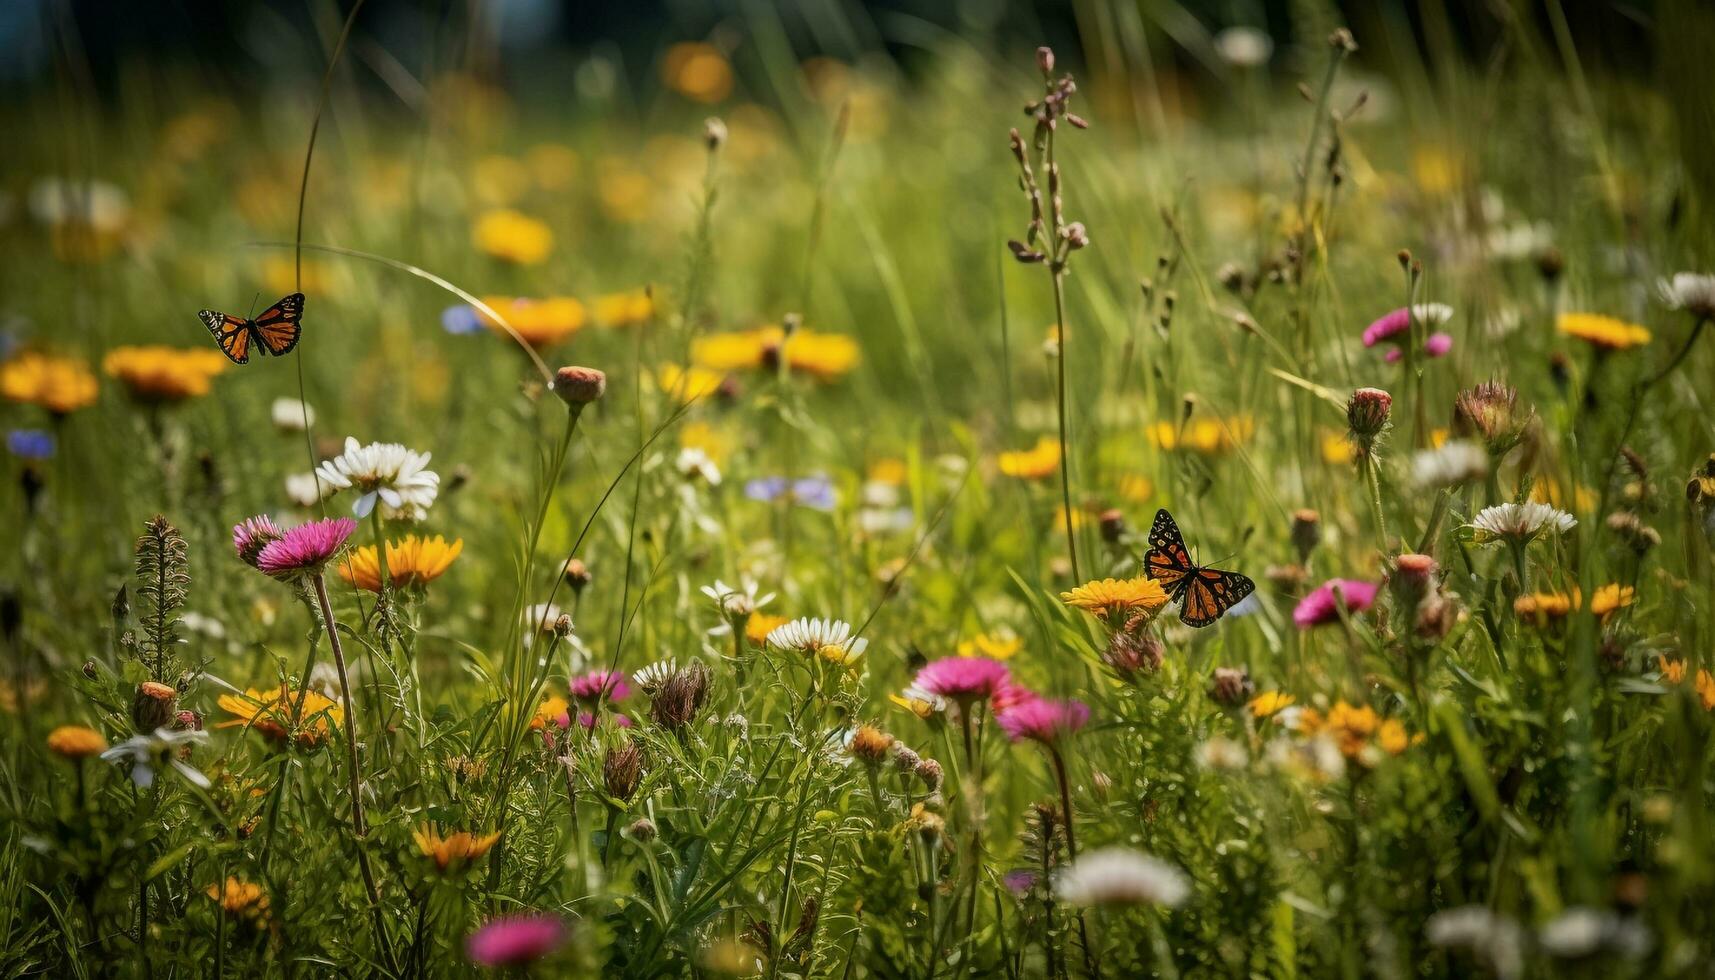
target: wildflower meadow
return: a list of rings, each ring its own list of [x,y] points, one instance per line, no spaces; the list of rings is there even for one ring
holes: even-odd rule
[[[174,12],[26,2],[0,20],[7,149],[0,171],[0,733],[0,972],[9,977],[1674,978],[1715,975],[1715,147],[1715,11],[1694,0],[1624,3],[692,3],[599,18],[575,4],[295,1]]]

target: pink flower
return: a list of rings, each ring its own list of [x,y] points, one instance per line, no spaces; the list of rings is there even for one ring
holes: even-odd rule
[[[578,719],[579,725],[587,730],[594,730],[598,723],[598,718],[593,712],[579,712]],[[634,724],[631,718],[625,715],[616,713],[604,716],[612,721],[617,728],[630,728]],[[562,715],[563,722],[561,727],[566,727],[569,723],[569,717]]]
[[[248,564],[255,565],[259,554],[266,545],[283,537],[283,533],[271,518],[265,515],[259,515],[247,519],[233,527],[233,545],[238,556]]]
[[[1039,694],[1009,678],[1003,681],[990,697],[990,707],[997,715],[1019,705],[1039,699]]]
[[[992,659],[980,657],[948,657],[927,664],[916,675],[913,685],[924,692],[967,704],[977,699],[992,697],[1010,680],[1010,672],[1004,664]]]
[[[470,960],[480,965],[491,967],[521,966],[540,959],[555,951],[566,942],[568,930],[559,916],[542,913],[526,913],[492,919],[466,938],[466,953]]]
[[[1340,618],[1339,608],[1342,604],[1349,614],[1366,611],[1373,603],[1378,590],[1378,584],[1349,579],[1331,579],[1314,590],[1297,604],[1293,613],[1293,621],[1301,630],[1336,621]]]
[[[356,527],[356,520],[347,517],[310,522],[290,529],[277,539],[266,544],[256,556],[255,566],[269,575],[283,579],[317,573],[340,549]]]
[[[1446,322],[1455,314],[1453,308],[1443,303],[1422,303],[1412,307],[1393,310],[1376,319],[1362,333],[1363,346],[1373,347],[1385,341],[1396,345],[1385,354],[1386,361],[1395,362],[1403,358],[1403,352],[1398,345],[1406,339],[1403,335],[1409,332],[1414,315],[1418,324],[1431,328]],[[1430,336],[1424,344],[1424,353],[1431,358],[1444,356],[1452,347],[1452,338],[1447,333],[1437,333]]]
[[[1088,705],[1076,700],[1061,701],[1039,698],[1034,698],[997,713],[996,720],[1013,742],[1031,739],[1050,744],[1061,736],[1078,730],[1086,724],[1090,716]]]
[[[1426,339],[1423,349],[1425,355],[1430,358],[1440,358],[1449,352],[1453,345],[1453,339],[1451,335],[1444,332],[1437,332]],[[1403,359],[1403,352],[1398,346],[1388,350],[1384,355],[1384,360],[1390,363],[1395,363]]]
[[[1376,319],[1363,331],[1362,338],[1364,346],[1371,347],[1408,330],[1410,326],[1410,311],[1404,307],[1389,312]]]
[[[570,693],[579,701],[593,703],[601,699],[604,693],[608,702],[618,702],[628,697],[631,691],[622,673],[617,671],[597,670],[574,677],[570,682]]]

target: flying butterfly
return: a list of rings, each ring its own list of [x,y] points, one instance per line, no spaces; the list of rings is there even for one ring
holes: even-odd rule
[[[1200,628],[1211,625],[1229,609],[1254,591],[1256,585],[1251,578],[1237,572],[1200,567],[1192,560],[1177,524],[1165,509],[1159,509],[1155,517],[1148,538],[1149,548],[1144,557],[1145,573],[1158,581],[1171,599],[1180,603],[1180,620],[1187,625]]]
[[[301,318],[305,298],[302,293],[294,293],[281,299],[252,320],[211,310],[202,310],[198,314],[216,340],[223,353],[234,363],[243,364],[248,362],[252,341],[256,344],[262,353],[280,356],[290,352],[298,343],[301,333]]]

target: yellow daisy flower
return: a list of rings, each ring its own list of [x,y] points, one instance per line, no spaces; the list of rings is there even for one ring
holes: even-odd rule
[[[1247,708],[1256,719],[1272,717],[1295,702],[1295,697],[1288,693],[1277,691],[1265,691],[1252,698],[1247,704]]]
[[[10,401],[37,405],[57,415],[64,415],[93,403],[97,398],[98,381],[81,360],[31,351],[27,351],[0,363],[0,396]]]
[[[80,759],[98,755],[108,748],[108,742],[99,732],[86,726],[78,725],[68,725],[55,728],[47,735],[46,744],[50,751],[62,757],[70,759]]]
[[[668,88],[697,102],[711,104],[721,102],[731,93],[733,86],[733,73],[729,63],[719,50],[712,45],[700,42],[682,42],[669,48],[661,63],[661,78]]]
[[[223,354],[212,348],[181,349],[158,345],[118,347],[109,352],[103,360],[103,371],[123,384],[131,396],[141,401],[156,402],[175,402],[209,394],[213,377],[224,372],[229,363]]]
[[[1222,455],[1230,452],[1249,439],[1255,430],[1255,419],[1247,414],[1220,419],[1202,418],[1177,426],[1169,422],[1157,422],[1149,428],[1149,437],[1158,448],[1168,451],[1189,451],[1204,455]]]
[[[543,262],[553,249],[554,239],[551,229],[543,222],[512,209],[496,209],[484,213],[475,224],[473,231],[473,243],[477,249],[499,260],[521,265],[534,265]]]
[[[413,832],[413,838],[422,855],[433,860],[439,869],[443,872],[454,866],[480,858],[488,852],[501,836],[499,831],[485,835],[477,835],[464,831],[455,832],[444,837],[430,825],[424,823]]]
[[[402,540],[386,542],[388,581],[395,587],[421,587],[439,577],[462,552],[463,539],[455,539],[450,545],[441,534],[431,538],[406,535]],[[339,574],[344,580],[368,591],[380,593],[382,584],[377,549],[373,544],[354,549],[336,566]]]
[[[531,347],[539,349],[564,341],[578,332],[586,324],[586,312],[581,302],[569,296],[549,296],[538,299],[495,296],[484,297],[484,303],[497,312]],[[497,333],[506,334],[499,323],[483,315],[483,323]]]
[[[301,710],[296,710],[300,692],[285,684],[279,688],[264,692],[250,687],[243,695],[223,694],[218,700],[219,707],[235,717],[216,725],[220,728],[244,726],[258,731],[273,741],[284,741],[290,732],[295,733],[296,744],[302,748],[314,748],[327,741],[334,729],[343,724],[343,710],[340,705],[316,691],[307,689],[301,692],[302,702]]]
[[[1644,327],[1600,314],[1577,312],[1561,313],[1557,319],[1557,328],[1563,334],[1586,342],[1602,351],[1620,351],[1647,344],[1651,339],[1651,332]]]
[[[680,403],[684,404],[715,393],[720,390],[725,380],[725,374],[698,366],[687,368],[672,364],[665,364],[658,368],[656,376],[657,386],[661,392],[675,396]]]
[[[1123,615],[1129,618],[1140,614],[1152,618],[1169,600],[1158,580],[1141,576],[1127,580],[1107,579],[1093,580],[1061,594],[1061,598],[1067,605],[1107,618]]]
[[[650,292],[641,289],[632,291],[607,294],[597,298],[594,304],[594,317],[597,322],[609,327],[633,326],[645,323],[653,316],[654,302]]]
[[[745,627],[745,637],[752,645],[760,647],[765,645],[767,637],[773,630],[790,622],[790,618],[785,616],[778,616],[756,610],[749,615]]]
[[[1017,654],[1022,647],[1022,639],[1008,629],[999,631],[979,633],[969,640],[961,641],[956,648],[957,655],[963,657],[984,657],[996,660],[1007,660]]]

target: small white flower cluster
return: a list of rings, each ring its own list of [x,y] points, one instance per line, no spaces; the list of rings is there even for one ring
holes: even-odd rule
[[[355,438],[347,437],[343,454],[322,463],[317,472],[323,486],[324,495],[331,496],[341,490],[355,488],[361,495],[352,508],[358,518],[368,517],[378,502],[382,505],[382,516],[391,519],[423,520],[438,494],[440,479],[438,474],[426,468],[432,454],[415,452],[398,443],[375,443],[360,445]]]

